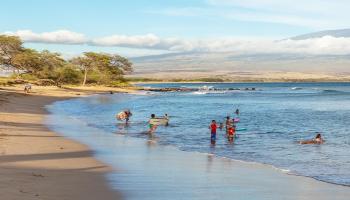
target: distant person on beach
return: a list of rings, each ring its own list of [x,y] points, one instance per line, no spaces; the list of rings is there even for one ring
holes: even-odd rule
[[[318,133],[314,139],[310,140],[301,141],[298,143],[303,144],[323,144],[325,142],[322,137],[320,133]]]
[[[209,128],[211,131],[211,142],[215,142],[216,140],[216,135],[217,127],[218,127],[215,120],[212,120],[211,124],[210,124]]]
[[[27,93],[29,93],[30,92],[32,88],[31,84],[27,83],[29,84],[25,84],[24,88],[24,92]]]
[[[237,108],[235,112],[236,115],[238,116],[240,113],[239,109]]]
[[[151,134],[154,133],[155,129],[156,131],[157,125],[153,124],[152,124],[151,120],[149,120],[149,131],[147,131]],[[154,119],[155,118],[155,114],[151,114],[151,119]]]

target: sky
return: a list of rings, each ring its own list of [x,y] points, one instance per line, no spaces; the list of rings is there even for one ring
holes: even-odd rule
[[[62,53],[66,57],[72,57],[88,51],[115,53],[129,57],[176,52],[206,51],[231,51],[253,53],[266,51],[273,53],[279,52],[306,53],[315,54],[333,52],[340,54],[345,51],[350,52],[348,39],[342,38],[325,37],[318,40],[292,41],[283,39],[302,34],[324,30],[349,28],[350,14],[350,1],[346,0],[189,0],[174,0],[170,1],[160,0],[106,0],[102,1],[88,0],[1,0],[0,25],[0,33],[19,36],[25,42],[25,46],[39,50],[46,49]]]

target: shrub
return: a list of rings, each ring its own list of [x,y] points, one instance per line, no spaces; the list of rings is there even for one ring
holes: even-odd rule
[[[35,82],[34,83],[35,85],[42,86],[52,86],[56,85],[55,81],[51,79],[40,79]]]
[[[19,77],[16,75],[11,76],[16,79],[20,78],[27,81],[35,81],[39,79],[35,76],[35,75],[27,73],[23,73],[25,74],[20,74]]]
[[[58,76],[56,82],[60,83],[77,84],[82,82],[82,77],[83,79],[81,72],[78,70],[77,70],[70,66],[66,66],[61,68],[58,70]]]
[[[131,86],[128,82],[122,81],[111,81],[109,85],[108,83],[108,86],[115,87],[130,87]]]

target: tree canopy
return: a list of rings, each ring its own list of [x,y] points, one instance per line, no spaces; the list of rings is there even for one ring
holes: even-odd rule
[[[40,79],[51,79],[56,82],[69,83],[75,83],[80,82],[84,85],[87,83],[108,84],[115,81],[123,80],[123,75],[124,75],[133,71],[132,64],[128,59],[119,55],[91,52],[86,52],[82,55],[69,60],[63,59],[60,54],[51,52],[47,50],[39,52],[33,49],[23,47],[23,44],[19,37],[14,36],[0,35],[0,65],[8,66],[16,69],[17,75],[28,74]]]
[[[0,64],[8,66],[12,66],[13,64],[12,62],[14,57],[19,53],[20,53],[24,50],[22,46],[22,42],[19,37],[13,36],[0,35]]]

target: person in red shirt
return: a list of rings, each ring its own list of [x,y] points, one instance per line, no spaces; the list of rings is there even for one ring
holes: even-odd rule
[[[216,139],[216,131],[218,127],[215,120],[212,120],[211,124],[210,124],[209,128],[211,131],[211,141],[215,141]]]

